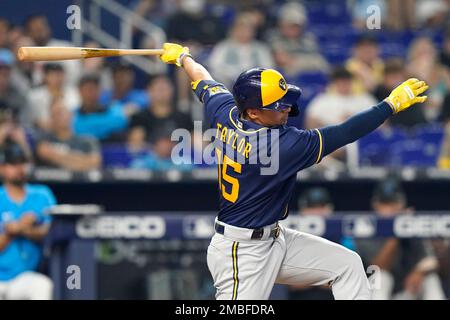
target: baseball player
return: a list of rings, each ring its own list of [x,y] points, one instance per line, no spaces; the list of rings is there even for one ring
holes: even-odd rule
[[[42,256],[42,240],[49,231],[51,218],[46,210],[57,203],[50,189],[46,186],[27,183],[27,173],[30,160],[21,146],[14,142],[6,142],[0,148],[0,173],[3,179],[3,184],[0,188],[0,299],[20,299],[45,300],[52,299],[53,283],[47,276],[36,271]]]
[[[286,125],[289,116],[295,116],[299,112],[297,102],[301,94],[300,88],[287,84],[280,73],[272,69],[256,68],[243,72],[236,81],[231,94],[222,84],[215,82],[207,70],[193,59],[188,48],[166,42],[163,47],[166,52],[160,57],[163,62],[183,68],[192,82],[192,88],[205,107],[205,119],[210,127],[216,130],[215,145],[218,168],[220,208],[215,224],[215,233],[208,248],[207,262],[214,281],[217,299],[268,299],[274,283],[310,286],[330,285],[335,299],[370,299],[369,285],[360,257],[354,252],[322,238],[286,228],[278,222],[286,218],[289,211],[288,204],[294,189],[298,171],[320,162],[322,158],[339,148],[373,131],[392,115],[404,110],[416,103],[425,101],[427,96],[420,96],[428,87],[425,82],[414,79],[409,79],[397,87],[385,100],[338,125],[310,130],[300,130]],[[265,163],[252,161],[259,156],[261,149],[274,157],[273,161],[278,162],[277,170],[268,174],[262,171]],[[272,138],[276,143],[267,143]]]

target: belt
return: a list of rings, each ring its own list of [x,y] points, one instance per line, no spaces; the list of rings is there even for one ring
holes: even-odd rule
[[[264,228],[260,228],[258,229],[253,229],[253,231],[251,237],[252,240],[260,240],[263,238],[264,234]],[[277,222],[276,226],[271,229],[269,237],[271,237],[275,239],[279,237],[280,231],[280,227]],[[220,224],[216,222],[215,223],[215,231],[220,234],[224,235],[226,226]]]

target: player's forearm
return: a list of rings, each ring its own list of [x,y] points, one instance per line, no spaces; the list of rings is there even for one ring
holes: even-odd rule
[[[61,157],[57,164],[67,169],[75,171],[82,171],[96,169],[100,166],[101,160],[98,155],[94,155],[84,154],[77,152],[70,152]]]
[[[12,237],[10,235],[3,233],[4,234],[0,234],[0,252],[2,252],[8,245],[12,240]]]
[[[43,224],[45,225],[33,226],[26,229],[22,232],[22,236],[23,236],[28,239],[34,241],[40,241],[48,234],[49,230],[49,224]]]
[[[392,109],[389,104],[383,101],[373,107],[363,111],[353,116],[341,124],[322,128],[320,130],[322,134],[324,143],[324,156],[329,154],[338,149],[346,145],[355,141],[371,132],[380,126],[387,119],[392,115]]]
[[[371,264],[375,265],[384,270],[388,270],[388,271],[392,268],[395,258],[397,251],[398,244],[398,240],[393,238],[394,239],[388,239],[382,248],[374,258],[372,259]]]
[[[190,79],[193,82],[201,80],[213,80],[212,76],[209,73],[202,65],[198,63],[193,59],[188,56],[184,58],[182,62],[183,68]]]

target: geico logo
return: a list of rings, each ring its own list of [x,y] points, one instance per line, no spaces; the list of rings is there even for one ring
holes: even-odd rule
[[[326,225],[326,221],[322,217],[316,216],[291,216],[286,219],[286,222],[282,223],[287,227],[295,230],[321,236],[325,233]]]
[[[439,236],[450,237],[450,215],[436,216],[430,215],[425,216],[403,216],[397,217],[394,221],[394,235],[401,237],[409,237],[416,236],[420,237],[433,236]]]
[[[155,216],[105,216],[101,217],[93,217],[80,219],[76,225],[76,232],[79,237],[84,238],[128,238],[132,239],[137,238],[161,238],[165,235],[166,229],[166,225],[163,218]]]

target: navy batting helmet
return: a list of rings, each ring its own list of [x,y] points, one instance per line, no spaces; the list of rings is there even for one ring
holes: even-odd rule
[[[297,102],[302,92],[300,88],[296,86],[287,84],[283,76],[277,71],[272,69],[258,68],[254,68],[240,74],[233,87],[233,95],[236,101],[238,108],[241,113],[245,110],[250,108],[254,108],[266,110],[274,110],[279,111],[290,108],[289,116],[297,116],[299,113]]]

